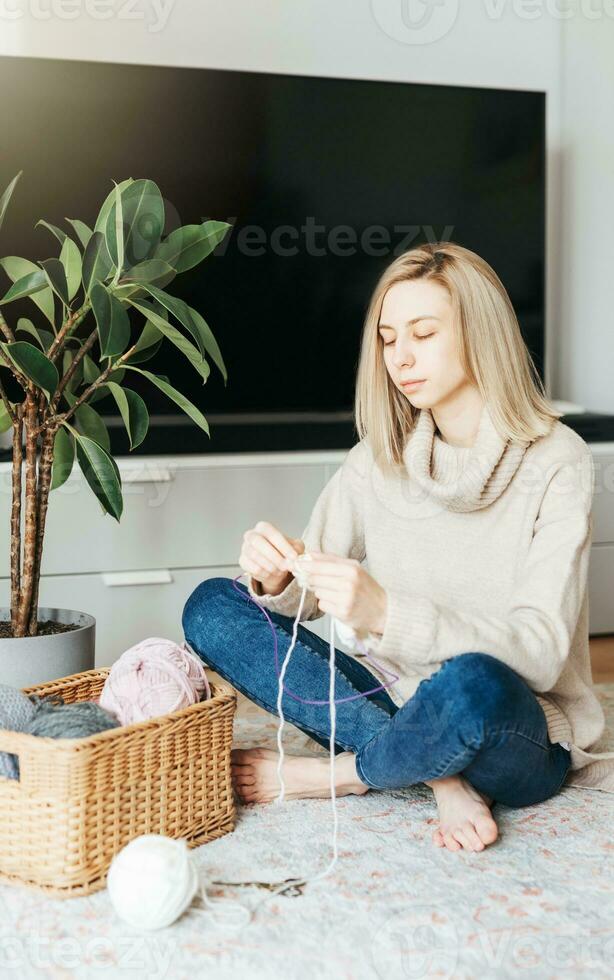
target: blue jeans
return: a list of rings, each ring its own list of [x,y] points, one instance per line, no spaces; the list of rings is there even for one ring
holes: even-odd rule
[[[477,790],[512,808],[539,803],[559,792],[570,765],[570,751],[549,740],[545,714],[531,689],[517,673],[489,653],[466,652],[445,660],[435,673],[421,681],[413,696],[399,708],[385,691],[337,704],[336,715],[335,752],[353,751],[360,780],[373,789],[391,789],[461,773]],[[201,581],[186,601],[181,618],[185,639],[202,660],[252,701],[277,716],[278,681],[271,628],[263,612],[253,602],[245,585],[222,576]],[[328,701],[330,644],[298,623],[296,643],[284,676],[284,687],[307,699]],[[330,721],[328,704],[303,704],[284,691],[282,705],[285,718],[320,744],[329,747]],[[371,690],[381,683],[359,660],[336,649],[335,699]],[[280,668],[292,638],[294,619],[267,610],[276,630]]]

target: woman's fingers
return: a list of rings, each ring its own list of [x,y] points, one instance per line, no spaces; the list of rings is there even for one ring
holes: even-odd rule
[[[260,563],[261,567],[271,573],[283,571],[288,571],[286,558],[293,559],[297,555],[292,547],[278,530],[265,522],[259,522],[254,530],[247,533],[247,545],[248,553],[254,561]],[[264,530],[256,530],[262,526]]]
[[[272,573],[281,571],[280,564],[280,557],[276,554],[274,549],[261,538],[255,538],[250,541],[249,549],[254,561],[261,567]]]
[[[287,538],[273,525],[267,522],[258,522],[255,527],[255,531],[265,539],[268,544],[278,553],[285,558],[293,560],[297,557],[297,553]]]

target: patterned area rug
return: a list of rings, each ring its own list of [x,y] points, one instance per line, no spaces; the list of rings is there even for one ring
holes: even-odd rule
[[[437,812],[431,790],[422,784],[405,790],[339,798],[339,858],[331,875],[283,895],[273,895],[261,884],[237,886],[237,882],[279,883],[291,877],[310,876],[327,867],[331,854],[332,817],[330,800],[301,800],[238,807],[235,831],[194,851],[206,881],[211,899],[234,899],[252,907],[263,900],[249,926],[238,929],[212,921],[210,914],[192,908],[171,927],[144,935],[119,922],[104,891],[83,899],[51,900],[15,886],[0,886],[0,977],[118,977],[192,980],[196,977],[306,978],[440,978],[558,978],[611,977],[614,958],[614,842],[612,836],[613,796],[599,791],[567,788],[546,803],[515,810],[496,806],[500,835],[497,842],[479,853],[439,849],[430,840]],[[242,700],[235,724],[235,746],[276,745],[276,719]],[[289,724],[284,731],[284,746],[289,753],[319,755],[327,752]],[[608,715],[611,739],[614,744],[614,684],[596,686]]]

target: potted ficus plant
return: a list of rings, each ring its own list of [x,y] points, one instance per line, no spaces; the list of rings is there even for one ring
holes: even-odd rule
[[[209,435],[208,423],[200,410],[176,389],[165,375],[155,374],[143,367],[166,339],[184,354],[205,382],[210,372],[207,356],[213,360],[227,382],[226,368],[218,346],[203,316],[166,289],[177,275],[196,266],[213,251],[231,225],[215,220],[179,227],[163,238],[165,211],[160,190],[152,180],[128,178],[116,184],[103,203],[93,229],[78,219],[68,219],[70,234],[44,220],[38,221],[57,238],[60,256],[36,262],[10,255],[0,260],[9,287],[0,300],[0,431],[12,431],[11,512],[2,518],[10,521],[10,607],[0,607],[0,680],[22,687],[94,667],[95,619],[86,612],[38,607],[38,600],[46,516],[50,493],[66,482],[76,461],[104,512],[119,522],[123,509],[121,473],[110,451],[109,433],[95,405],[101,398],[115,401],[128,433],[131,450],[144,441],[150,419],[144,399],[128,384],[135,373],[148,379]],[[9,323],[12,302],[28,297],[44,327],[22,316],[14,326]],[[0,228],[20,175],[20,171],[0,197]],[[8,372],[19,395],[14,401],[8,397]]]

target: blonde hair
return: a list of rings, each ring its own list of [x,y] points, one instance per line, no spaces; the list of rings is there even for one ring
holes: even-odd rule
[[[441,242],[415,247],[398,256],[384,271],[374,289],[366,313],[357,372],[355,399],[356,428],[360,439],[366,439],[381,470],[394,469],[402,464],[403,449],[420,413],[400,391],[389,376],[383,356],[383,345],[377,330],[385,292],[395,283],[421,279],[433,281],[446,289],[451,300],[460,360],[467,377],[475,384],[488,407],[496,429],[506,441],[532,441],[546,434],[561,415],[549,399],[521,333],[518,321],[506,289],[490,265],[475,253],[455,243]]]

